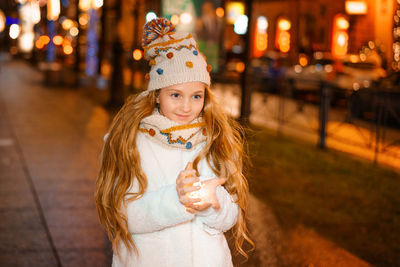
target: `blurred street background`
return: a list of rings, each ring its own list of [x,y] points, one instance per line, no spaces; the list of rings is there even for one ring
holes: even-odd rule
[[[212,89],[227,112],[246,126],[252,165],[248,172],[251,194],[249,214],[249,227],[256,246],[246,263],[241,256],[234,255],[235,266],[400,266],[400,108],[400,0],[317,1],[299,0],[270,1],[254,0],[231,1],[222,0],[10,0],[0,1],[0,266],[110,266],[112,253],[110,244],[98,221],[93,199],[94,184],[99,167],[103,138],[114,116],[129,95],[145,90],[149,67],[141,47],[142,28],[145,22],[159,16],[167,17],[181,30],[193,33],[212,70]]]

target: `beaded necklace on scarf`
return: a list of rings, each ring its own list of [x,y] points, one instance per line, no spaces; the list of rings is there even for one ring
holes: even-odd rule
[[[205,123],[200,119],[202,118],[197,118],[188,124],[181,125],[178,123],[171,120],[155,111],[153,114],[145,118],[140,122],[139,129],[147,137],[154,141],[170,147],[181,149],[190,150],[200,143],[204,142],[206,139],[206,131],[204,127]]]

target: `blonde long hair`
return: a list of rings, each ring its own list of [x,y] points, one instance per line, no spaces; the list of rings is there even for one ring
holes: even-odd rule
[[[100,221],[107,233],[114,251],[118,252],[120,241],[124,243],[127,248],[137,252],[133,239],[128,229],[128,223],[124,208],[126,201],[133,201],[143,196],[147,187],[147,178],[140,165],[140,156],[136,144],[136,140],[139,124],[142,119],[152,114],[156,106],[157,91],[151,91],[146,97],[134,96],[130,97],[115,117],[110,127],[110,131],[103,147],[101,167],[96,183],[95,194],[95,201]],[[202,116],[206,124],[207,140],[206,145],[193,162],[193,167],[197,170],[198,164],[204,157],[217,176],[227,178],[225,187],[230,194],[234,196],[239,207],[239,213],[237,222],[233,230],[235,247],[240,254],[247,258],[247,253],[241,248],[245,239],[253,246],[255,245],[249,237],[246,222],[246,212],[249,192],[247,181],[243,174],[243,164],[248,155],[244,149],[244,132],[238,123],[227,116],[216,102],[210,90],[206,86],[204,107]],[[139,190],[134,194],[126,193],[136,178]]]

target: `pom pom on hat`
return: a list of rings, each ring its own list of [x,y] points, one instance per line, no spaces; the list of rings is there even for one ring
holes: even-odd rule
[[[164,18],[156,18],[146,23],[144,27],[142,41],[142,46],[145,47],[158,38],[162,37],[168,34],[171,34],[175,32],[175,28],[174,24],[169,21],[168,19]]]
[[[167,18],[157,18],[148,22],[144,25],[142,43],[146,61],[149,60],[149,64],[151,68],[147,76],[148,82],[147,90],[142,93],[146,94],[151,91],[177,84],[196,81],[201,82],[209,86],[210,84],[210,75],[207,69],[207,64],[204,58],[200,56],[201,54],[198,49],[198,45],[191,33],[181,32],[176,32],[175,27]]]

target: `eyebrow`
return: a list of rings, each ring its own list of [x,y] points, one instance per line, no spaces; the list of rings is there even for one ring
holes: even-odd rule
[[[178,89],[172,88],[168,89],[167,88],[167,92],[176,91],[180,93],[184,92],[183,91]],[[204,91],[200,90],[193,92],[193,94],[201,94],[199,93],[204,94]]]

